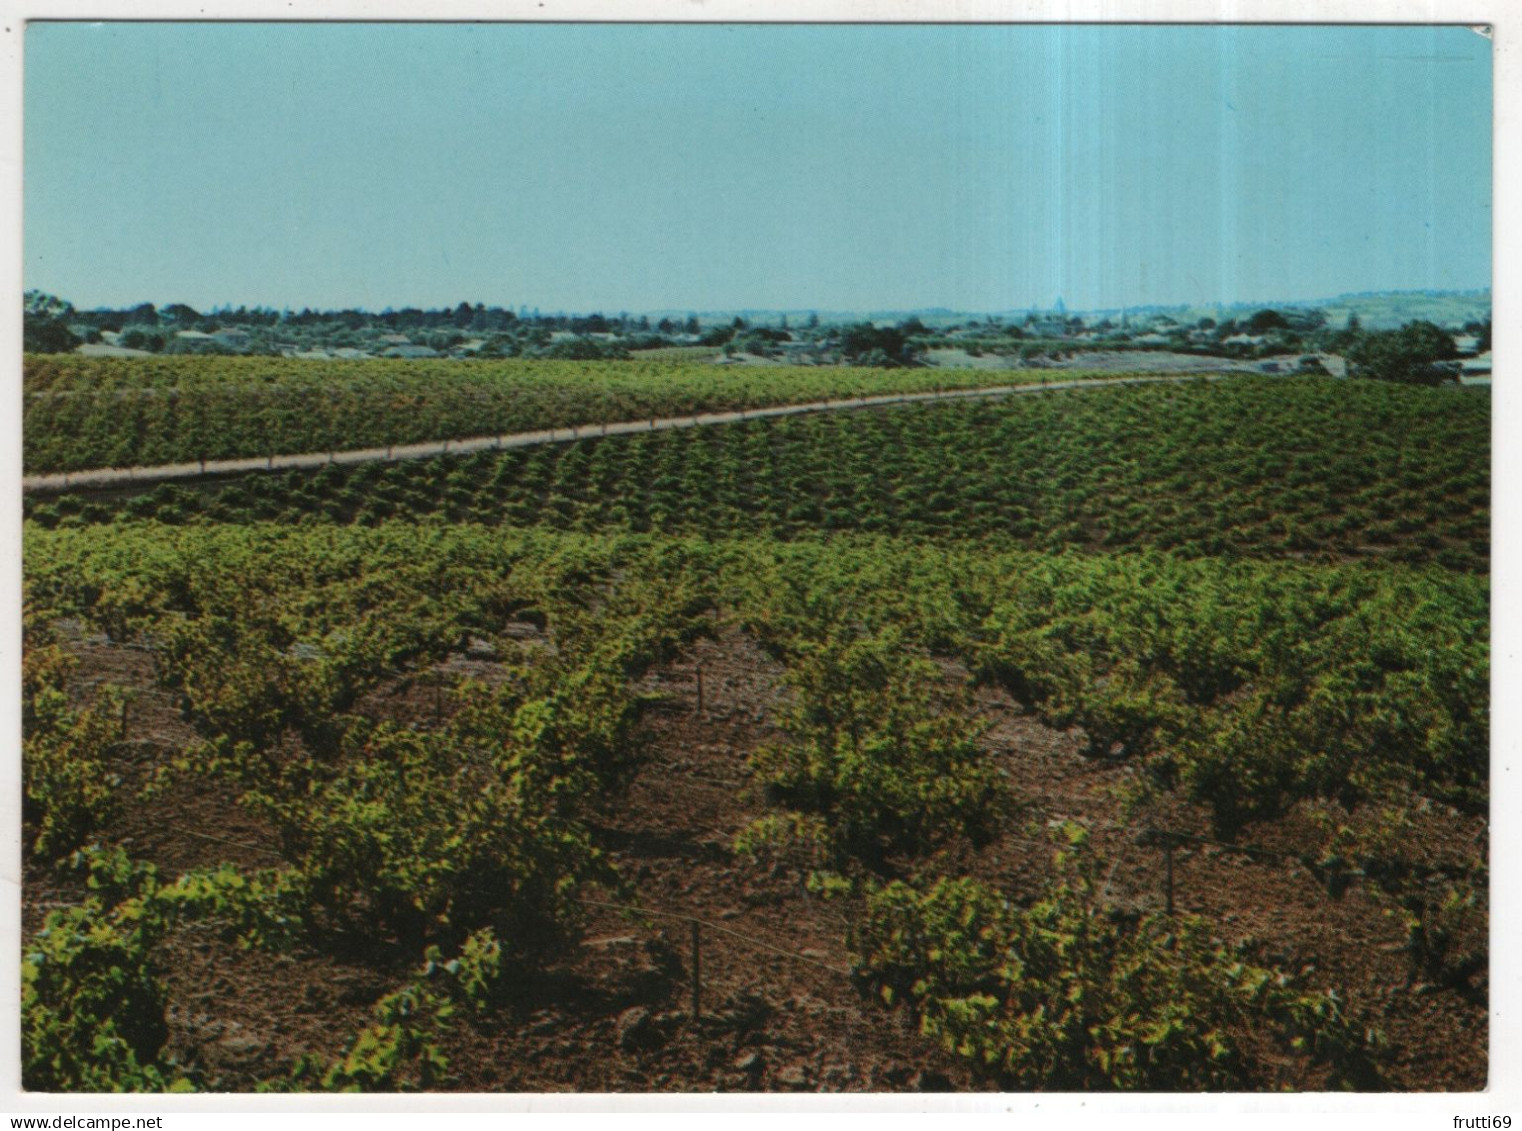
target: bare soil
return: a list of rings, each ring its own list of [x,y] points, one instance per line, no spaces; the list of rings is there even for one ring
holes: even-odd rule
[[[905,1014],[883,1008],[851,984],[846,933],[856,905],[811,894],[796,873],[763,868],[732,852],[735,835],[764,810],[748,783],[747,756],[773,738],[781,670],[745,636],[730,629],[647,678],[645,690],[664,696],[647,715],[647,756],[624,794],[609,798],[594,824],[647,916],[589,905],[583,943],[514,994],[515,1004],[487,1018],[457,1021],[446,1042],[456,1090],[488,1092],[935,1091],[985,1088],[959,1062],[922,1038]],[[1385,1036],[1384,1080],[1391,1089],[1472,1091],[1487,1085],[1487,1017],[1485,976],[1459,988],[1426,985],[1412,971],[1402,926],[1372,882],[1356,880],[1338,895],[1294,857],[1320,847],[1325,835],[1306,813],[1298,812],[1246,832],[1241,840],[1282,855],[1250,854],[1204,843],[1178,849],[1174,859],[1176,907],[1208,917],[1224,938],[1338,993]],[[214,1090],[249,1090],[307,1052],[330,1058],[372,1020],[373,1002],[403,983],[420,959],[381,939],[354,944],[351,953],[269,953],[241,948],[205,926],[179,929],[164,945],[163,967],[170,994],[171,1050]],[[1155,910],[1165,901],[1164,860],[1116,795],[1136,774],[1131,765],[1087,756],[1083,734],[1046,728],[1001,692],[982,691],[979,705],[990,725],[984,741],[1020,801],[999,840],[981,852],[955,846],[939,864],[1018,893],[1035,893],[1050,872],[1052,847],[1043,830],[1063,818],[1086,823],[1108,868],[1104,899],[1120,907]],[[105,682],[135,689],[126,740],[117,747],[125,794],[121,815],[105,833],[169,875],[227,860],[252,869],[279,861],[272,835],[216,783],[183,781],[138,797],[155,770],[194,739],[171,695],[154,685],[152,655],[65,631],[80,695]],[[1486,835],[1485,822],[1436,807],[1415,815],[1402,851],[1417,863],[1438,867]],[[422,723],[447,708],[426,679],[378,688],[361,708]],[[35,867],[25,877],[25,931],[35,931],[46,909],[81,898],[71,884]],[[1207,835],[1205,814],[1173,801],[1145,820]],[[494,661],[476,652],[451,658],[447,670],[490,678]],[[683,916],[702,920],[698,1011],[692,1000],[692,927]],[[1285,1067],[1282,1085],[1315,1089],[1320,1083]]]

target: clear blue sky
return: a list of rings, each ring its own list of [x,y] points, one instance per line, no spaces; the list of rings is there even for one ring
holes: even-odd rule
[[[1491,268],[1491,61],[1489,41],[1461,28],[185,24],[31,24],[25,48],[25,282],[86,307],[134,302],[379,308],[477,301],[550,310],[1026,308],[1064,299],[1069,308],[1317,297],[1358,290],[1488,287]]]

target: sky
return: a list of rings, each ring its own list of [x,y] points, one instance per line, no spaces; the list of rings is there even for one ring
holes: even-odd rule
[[[481,302],[549,311],[1031,309],[1063,301],[1070,310],[1161,304],[1311,299],[1358,291],[1485,288],[1491,281],[1491,42],[1467,28],[1397,27],[30,23],[24,57],[24,283],[88,308],[138,303],[371,309]]]

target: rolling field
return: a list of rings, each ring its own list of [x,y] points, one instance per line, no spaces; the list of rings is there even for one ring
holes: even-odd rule
[[[1382,557],[1482,572],[1488,568],[1489,402],[1485,399],[1436,390],[1261,377],[1222,384],[1072,391],[1009,403],[960,403],[732,424],[703,430],[588,439],[576,443],[387,465],[382,463],[248,477],[231,486],[162,486],[112,506],[75,498],[29,503],[29,514],[46,525],[103,519],[117,512],[169,521],[319,520],[372,523],[395,517],[642,532],[763,533],[777,537],[850,530],[931,538],[987,539],[1045,549],[1154,547],[1199,555]]]
[[[23,1072],[29,1087],[149,1090],[1079,1090],[1478,1089],[1487,1081],[1489,722],[1489,395],[1317,379],[1234,379],[1216,384],[1102,389],[740,423],[469,456],[248,476],[234,482],[28,501],[25,551]],[[483,378],[452,362],[437,370],[332,368],[346,447],[400,426],[397,396],[424,396],[430,439],[473,420],[466,389],[499,414],[593,420],[632,404],[786,400],[770,371],[652,370],[607,366],[482,368]],[[114,389],[210,390],[223,362],[154,372],[28,368],[28,471],[117,452],[180,451],[192,433],[147,417],[72,433],[73,392],[96,413]],[[226,395],[216,435],[312,436],[296,399]],[[946,375],[788,370],[814,396]]]
[[[1040,373],[1017,375],[920,369],[790,368],[762,372],[676,361],[549,362],[545,361],[327,361],[224,357],[89,358],[71,355],[27,356],[23,368],[24,418],[23,464],[27,474],[374,447],[814,401],[821,399],[1041,381]]]

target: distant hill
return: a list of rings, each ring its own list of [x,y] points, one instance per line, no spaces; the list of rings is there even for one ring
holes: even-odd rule
[[[1427,320],[1439,325],[1457,327],[1473,320],[1483,321],[1491,316],[1491,293],[1489,289],[1467,291],[1400,291],[1345,294],[1330,298],[1267,300],[1253,303],[1132,306],[1123,311],[1134,321],[1158,314],[1166,314],[1181,323],[1191,323],[1207,317],[1218,320],[1243,319],[1262,309],[1319,309],[1325,312],[1330,326],[1340,328],[1355,311],[1365,329],[1394,329],[1414,320]],[[1078,312],[1089,322],[1105,316],[1117,321],[1123,310],[1115,309]]]
[[[1356,312],[1361,323],[1366,329],[1390,329],[1418,319],[1444,326],[1461,326],[1468,321],[1483,321],[1491,318],[1491,292],[1487,289],[1482,291],[1462,292],[1392,292],[1363,295],[1346,295],[1314,305],[1324,310],[1331,325],[1338,326],[1345,322],[1349,314]]]
[[[1340,328],[1355,311],[1365,329],[1392,329],[1414,320],[1427,320],[1443,326],[1457,327],[1474,320],[1483,321],[1491,316],[1491,293],[1489,289],[1466,291],[1398,291],[1357,293],[1317,299],[1285,299],[1232,304],[1145,305],[1085,310],[1070,309],[1067,313],[1092,322],[1108,317],[1118,322],[1124,312],[1132,321],[1163,313],[1184,324],[1207,317],[1244,319],[1261,309],[1319,308],[1326,313],[1329,326]],[[785,314],[791,326],[803,326],[812,312],[825,324],[839,324],[862,320],[898,322],[914,316],[932,328],[991,316],[988,312],[955,311],[944,307],[927,307],[910,310],[839,311],[835,310],[774,310],[756,309],[697,312],[704,326],[731,321],[737,314],[751,324],[776,325]],[[1022,323],[1029,311],[1023,308],[992,312],[992,316],[1008,323]],[[652,322],[662,317],[685,319],[690,311],[647,311]]]

